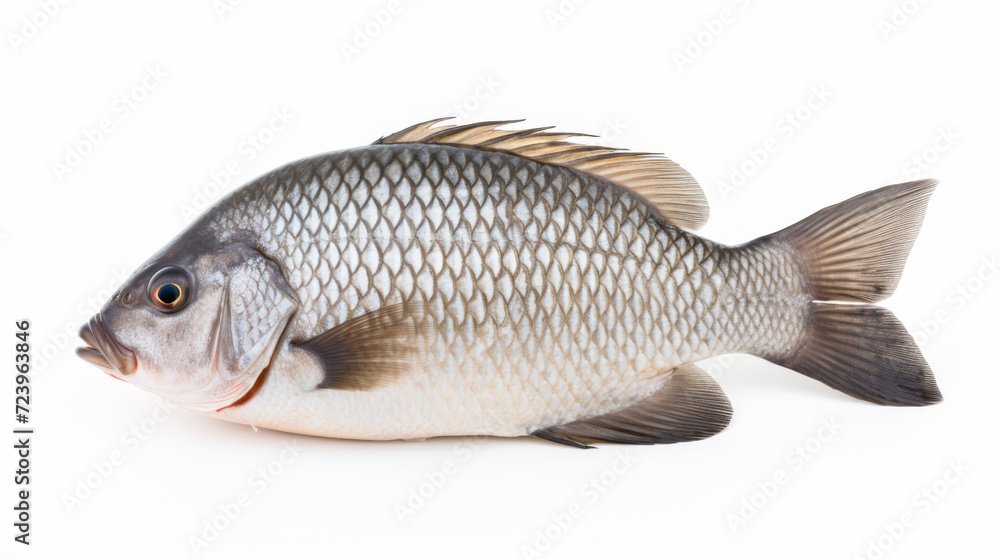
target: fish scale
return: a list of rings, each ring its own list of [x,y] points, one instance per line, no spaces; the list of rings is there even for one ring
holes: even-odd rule
[[[665,373],[684,363],[743,347],[749,329],[788,347],[798,342],[795,333],[771,328],[787,309],[759,307],[741,300],[719,301],[719,287],[705,281],[720,269],[730,271],[722,285],[734,295],[748,290],[795,293],[795,285],[765,285],[763,259],[736,258],[724,248],[657,221],[640,198],[599,178],[567,168],[547,166],[516,156],[457,147],[400,144],[364,148],[306,159],[260,179],[238,193],[217,213],[214,228],[223,236],[250,223],[260,234],[260,250],[287,270],[301,307],[286,335],[302,340],[367,311],[398,301],[425,300],[434,323],[433,336],[424,342],[421,364],[407,379],[384,392],[410,395],[399,411],[404,422],[361,417],[373,438],[405,437],[415,434],[474,433],[489,426],[492,431],[515,436],[548,425],[622,408],[649,396],[664,384]],[[329,418],[328,406],[343,406],[342,397],[335,403],[312,402],[318,417]],[[791,261],[789,279],[801,276]],[[316,272],[329,262],[329,275]]]

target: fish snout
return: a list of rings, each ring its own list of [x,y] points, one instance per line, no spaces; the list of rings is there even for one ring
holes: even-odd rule
[[[104,323],[101,313],[97,313],[85,324],[81,328],[78,335],[88,346],[76,348],[76,354],[86,361],[109,373],[117,373],[123,376],[129,375],[135,372],[137,368],[137,360],[134,352],[117,341]]]

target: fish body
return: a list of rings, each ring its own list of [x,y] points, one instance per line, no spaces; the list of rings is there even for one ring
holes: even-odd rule
[[[708,217],[704,196],[684,170],[666,158],[570,144],[563,135],[540,131],[502,131],[495,122],[461,127],[433,126],[434,121],[399,132],[370,146],[324,154],[292,163],[254,180],[225,198],[137,271],[80,334],[89,345],[80,354],[108,372],[192,409],[228,420],[292,432],[340,438],[384,440],[456,435],[535,436],[580,447],[596,442],[665,443],[703,439],[726,427],[732,411],[720,387],[693,362],[728,353],[750,353],[795,369],[857,397],[885,404],[928,404],[941,399],[929,370],[909,336],[887,310],[872,306],[841,306],[817,301],[876,301],[892,293],[920,223],[933,182],[902,184],[857,197],[779,233],[738,247],[723,246],[692,233]],[[831,367],[830,353],[853,356]],[[866,381],[862,372],[874,370],[884,378]]]

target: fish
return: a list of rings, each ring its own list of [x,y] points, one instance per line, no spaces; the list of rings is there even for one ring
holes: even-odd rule
[[[102,371],[189,410],[223,420],[287,432],[342,439],[415,440],[444,436],[533,437],[583,449],[602,444],[652,445],[699,441],[722,432],[731,423],[733,408],[719,383],[697,363],[726,354],[750,354],[804,375],[852,397],[880,405],[925,407],[943,400],[934,376],[911,335],[891,311],[876,304],[894,293],[938,182],[925,179],[876,189],[824,209],[781,231],[732,247],[696,235],[709,218],[708,200],[695,178],[664,155],[591,145],[550,127],[512,129],[519,121],[496,121],[459,125],[434,119],[382,137],[370,145],[313,156],[282,166],[229,193],[138,268],[80,331],[79,356]]]

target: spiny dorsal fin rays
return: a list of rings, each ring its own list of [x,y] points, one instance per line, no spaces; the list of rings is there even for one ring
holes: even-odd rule
[[[635,193],[647,201],[662,221],[695,231],[706,223],[709,213],[708,202],[700,186],[688,172],[671,160],[659,154],[626,151],[621,149],[567,142],[569,138],[591,136],[586,134],[551,132],[551,127],[542,127],[523,130],[499,130],[500,126],[518,123],[523,120],[492,121],[460,125],[436,125],[452,117],[445,117],[420,123],[379,139],[374,144],[422,143],[431,144],[442,144],[504,152],[543,163],[573,168],[605,179]]]

